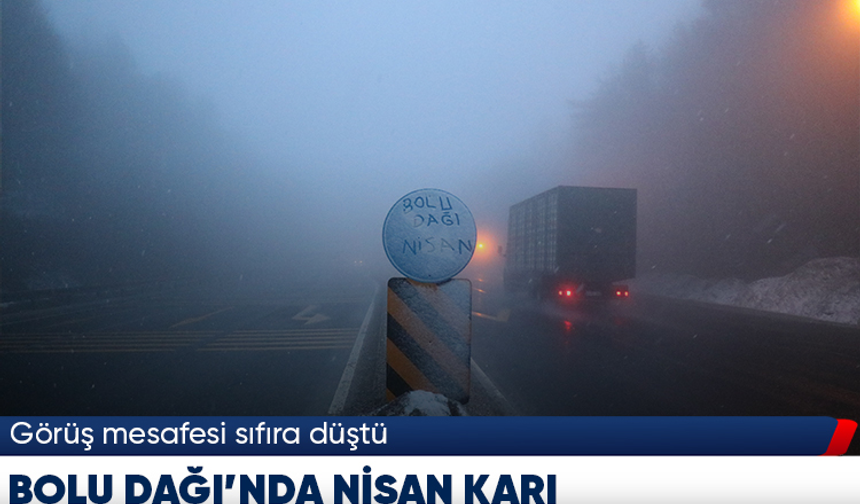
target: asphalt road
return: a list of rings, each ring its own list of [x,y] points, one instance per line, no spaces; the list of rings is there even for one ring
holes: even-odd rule
[[[641,298],[594,309],[510,300],[495,303],[495,312],[474,318],[473,357],[521,415],[821,415],[860,421],[860,329],[824,324],[783,316],[765,316],[761,313],[653,298]],[[849,453],[860,453],[856,438]]]
[[[4,310],[0,330],[0,415],[326,415],[341,389],[349,357],[357,357],[340,414],[365,414],[384,397],[384,298],[371,282],[352,288],[294,289],[255,297],[153,293],[43,307]],[[542,305],[502,295],[483,285],[474,285],[472,326],[473,396],[466,408],[473,414],[568,415],[823,415],[860,421],[860,333],[859,329],[653,298],[638,298],[599,309]],[[353,349],[362,326],[369,326],[360,352]],[[860,453],[856,438],[848,453]],[[505,401],[504,409],[492,402]]]
[[[180,294],[157,292],[31,309],[4,309],[0,341],[0,415],[326,415],[372,295],[372,289],[353,289],[348,293],[293,292],[252,297],[230,297],[184,292]]]

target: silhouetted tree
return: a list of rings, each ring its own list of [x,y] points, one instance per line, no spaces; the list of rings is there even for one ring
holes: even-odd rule
[[[61,43],[48,24],[40,4],[33,0],[19,0],[2,3],[2,110],[3,132],[2,167],[2,218],[0,222],[0,259],[3,289],[19,289],[27,279],[35,279],[43,269],[62,270],[62,259],[55,254],[55,242],[65,235],[64,224],[70,217],[66,207],[73,175],[69,165],[70,147],[67,126],[71,124],[75,114],[74,85]],[[58,281],[66,281],[61,273]]]
[[[193,104],[179,86],[162,77],[146,77],[137,72],[131,53],[118,38],[72,47],[63,44],[47,22],[44,11],[36,0],[14,0],[2,3],[2,82],[3,102],[2,199],[0,225],[0,259],[3,291],[199,276],[228,265],[246,233],[240,195],[248,187],[235,145],[216,122],[209,106]]]
[[[860,62],[860,21],[847,19],[843,1],[705,1],[706,15],[693,23],[678,27],[670,44],[656,55],[640,44],[632,48],[620,69],[575,109],[577,157],[575,163],[589,183],[635,186],[640,189],[640,271],[652,268],[718,276],[733,275],[752,277],[780,274],[815,256],[860,255]]]

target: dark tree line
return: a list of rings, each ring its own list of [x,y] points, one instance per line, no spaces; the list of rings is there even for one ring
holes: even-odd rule
[[[229,138],[205,104],[193,104],[181,87],[167,79],[140,75],[122,41],[110,40],[69,48],[53,31],[40,4],[34,0],[13,0],[2,3],[2,199],[0,227],[0,262],[4,291],[198,277],[232,265],[243,241],[242,202],[240,195],[249,183],[235,142]]]
[[[577,171],[585,174],[585,183],[637,187],[640,195],[640,274],[652,269],[712,276],[737,276],[751,278],[782,274],[814,257],[860,254],[860,13],[852,13],[843,0],[705,0],[705,16],[690,24],[679,26],[669,44],[657,52],[640,43],[632,48],[618,69],[602,82],[596,94],[575,105]]]

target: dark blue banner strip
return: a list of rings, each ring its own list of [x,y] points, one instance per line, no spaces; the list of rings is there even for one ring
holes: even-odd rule
[[[837,420],[830,417],[0,417],[0,455],[820,455],[826,452],[837,426]]]

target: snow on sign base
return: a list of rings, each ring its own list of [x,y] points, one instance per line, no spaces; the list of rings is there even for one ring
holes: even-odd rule
[[[440,283],[450,279],[462,271],[472,258],[476,242],[476,227],[472,214],[463,202],[451,193],[437,189],[422,189],[408,193],[396,202],[387,215],[383,228],[383,244],[388,258],[394,267],[406,277],[419,282]]]

